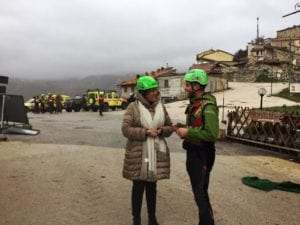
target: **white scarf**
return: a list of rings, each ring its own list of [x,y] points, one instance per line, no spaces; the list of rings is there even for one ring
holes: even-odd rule
[[[148,129],[159,128],[163,126],[165,122],[165,113],[161,102],[159,102],[156,106],[154,110],[154,114],[153,118],[151,114],[149,111],[142,103],[138,101],[138,106],[140,113],[141,122],[142,126]],[[156,175],[157,171],[156,172],[157,151],[164,152],[165,154],[166,150],[166,146],[165,142],[162,138],[156,137],[157,138],[147,137],[146,141],[143,144],[143,148],[147,149],[148,157],[149,158],[145,158],[145,162],[147,163],[148,161],[148,169],[150,177],[153,176],[150,174]]]

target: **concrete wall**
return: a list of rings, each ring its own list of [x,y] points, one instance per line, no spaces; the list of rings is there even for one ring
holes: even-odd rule
[[[159,77],[158,79],[159,83],[159,88],[161,95],[162,99],[166,99],[166,101],[170,100],[181,99],[185,99],[186,97],[185,91],[184,91],[183,87],[184,83],[183,79],[183,75],[178,75],[180,76]],[[228,83],[227,79],[223,78],[220,78],[219,75],[209,75],[209,82],[205,90],[205,91],[209,91],[214,92],[221,91],[228,88]],[[168,80],[169,86],[170,87],[165,87],[164,84],[165,84],[165,80]]]
[[[159,77],[158,79],[159,85],[159,89],[162,99],[183,99],[185,95],[184,96],[183,81],[183,75],[177,75],[179,76],[175,76]],[[168,84],[168,86],[165,86],[166,81]]]
[[[127,86],[127,88],[123,87],[121,87],[119,93],[120,93],[120,97],[127,98],[129,97],[130,93],[134,92],[135,90],[135,85],[130,85],[132,86]],[[126,89],[128,90],[125,90]]]

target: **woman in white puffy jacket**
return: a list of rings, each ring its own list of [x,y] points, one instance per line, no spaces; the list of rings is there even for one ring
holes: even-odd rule
[[[132,180],[133,184],[132,189],[132,212],[134,225],[141,225],[141,209],[144,190],[146,190],[146,197],[148,213],[149,225],[159,225],[156,219],[156,192],[157,180],[166,179],[170,178],[170,155],[168,147],[164,137],[169,137],[172,133],[171,121],[165,108],[161,102],[158,90],[158,83],[152,76],[142,76],[137,81],[137,87],[136,100],[129,104],[124,115],[122,127],[123,135],[128,139],[126,147],[123,171],[123,177],[127,179]]]

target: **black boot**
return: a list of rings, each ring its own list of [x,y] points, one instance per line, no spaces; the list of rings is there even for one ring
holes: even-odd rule
[[[158,224],[157,220],[155,216],[150,216],[148,222],[149,225],[159,225],[159,222]]]
[[[133,217],[133,225],[141,225],[141,218],[139,217]]]

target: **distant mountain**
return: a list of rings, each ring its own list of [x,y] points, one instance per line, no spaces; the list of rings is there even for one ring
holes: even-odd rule
[[[15,78],[9,78],[9,83],[7,86],[7,93],[10,94],[21,95],[24,97],[24,101],[36,95],[39,95],[43,93],[56,93],[65,94],[71,96],[84,94],[88,89],[96,89],[96,88],[108,90],[117,90],[118,92],[118,87],[116,85],[120,84],[123,81],[129,79],[135,75],[103,75],[101,76],[93,75],[81,79],[75,78],[56,80],[34,80]]]

